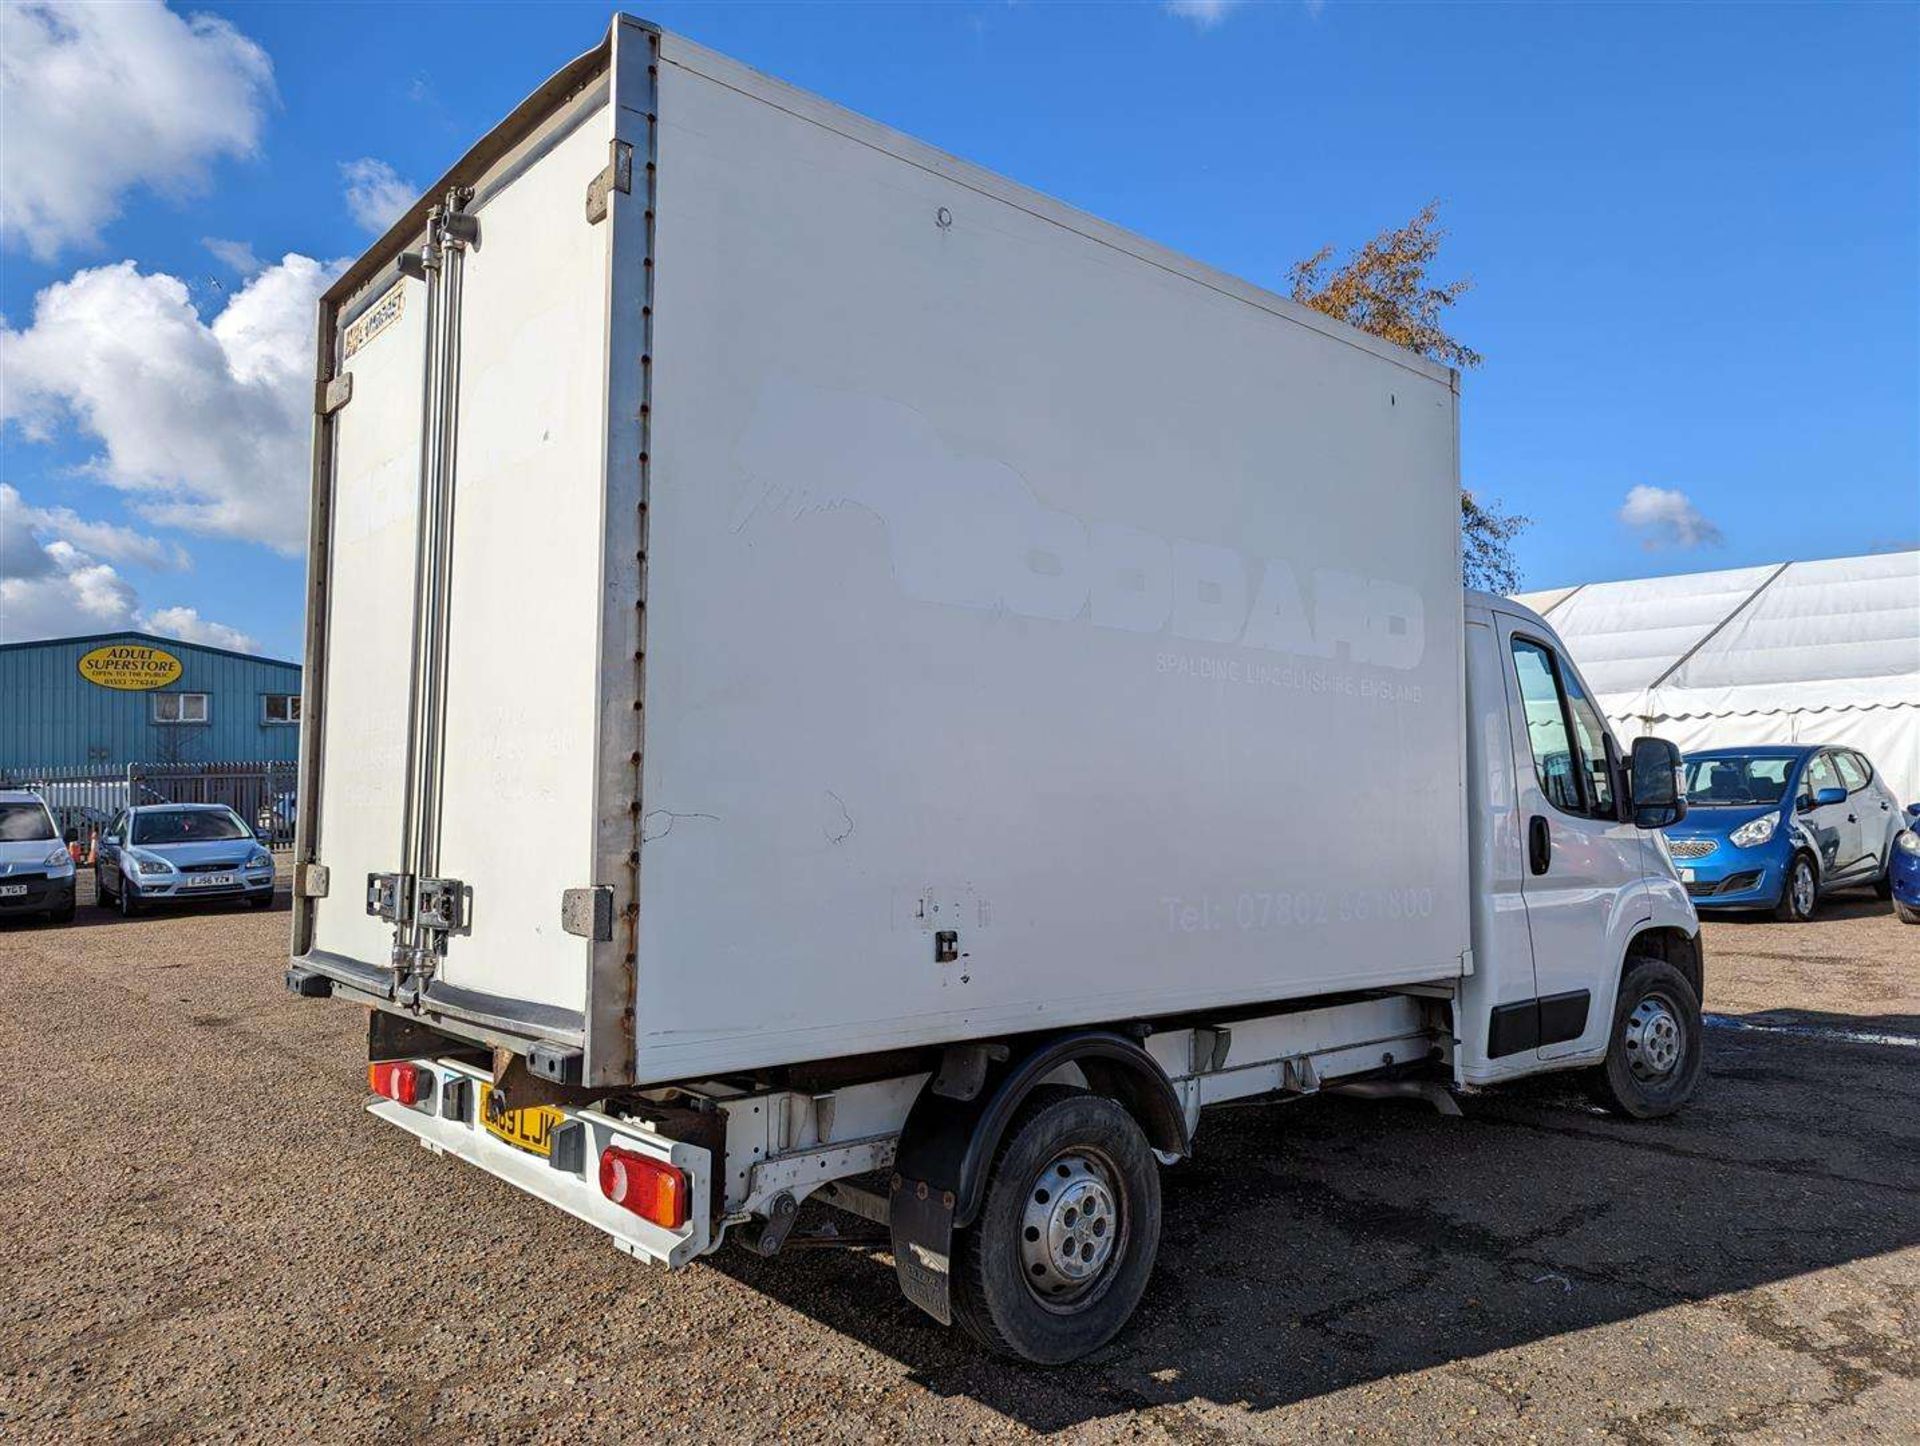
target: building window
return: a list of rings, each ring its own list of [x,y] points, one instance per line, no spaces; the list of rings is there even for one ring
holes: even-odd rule
[[[205,693],[179,693],[164,692],[152,694],[152,719],[157,724],[206,724],[210,717],[209,695]]]
[[[301,694],[264,694],[263,699],[263,722],[268,725],[297,725],[301,720]]]

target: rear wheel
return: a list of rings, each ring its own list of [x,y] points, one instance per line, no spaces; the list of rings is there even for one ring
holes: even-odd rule
[[[1607,1109],[1638,1119],[1658,1118],[1676,1112],[1694,1094],[1703,1060],[1703,1029],[1699,999],[1685,975],[1662,959],[1643,957],[1630,959],[1616,1004],[1614,1023],[1606,1057],[1592,1079],[1595,1096]]]
[[[1796,853],[1791,860],[1783,884],[1781,898],[1776,908],[1776,918],[1786,922],[1806,922],[1814,917],[1818,901],[1818,881],[1811,858],[1806,853]]]
[[[1157,1250],[1161,1208],[1158,1167],[1141,1129],[1124,1108],[1112,1100],[1058,1086],[1037,1089],[1011,1125],[994,1165],[981,1214],[956,1240],[951,1285],[955,1319],[982,1344],[1000,1354],[1040,1364],[1060,1364],[1079,1358],[1107,1343],[1124,1327],[1145,1290]]]

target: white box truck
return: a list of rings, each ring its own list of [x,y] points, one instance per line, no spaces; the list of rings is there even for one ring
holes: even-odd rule
[[[1227,1098],[1339,1088],[1432,1097],[1546,1070],[1588,1070],[1606,1101],[1637,1116],[1676,1108],[1701,1066],[1699,929],[1655,829],[1678,813],[1672,748],[1648,738],[1623,759],[1549,626],[1520,606],[1460,589],[1456,377],[1444,368],[1164,249],[625,16],[465,155],[323,298],[318,341],[306,683],[290,989],[368,1005],[372,1113],[600,1228],[633,1254],[677,1268],[733,1237],[771,1254],[795,1232],[889,1248],[908,1297],[1006,1354],[1066,1361],[1112,1337],[1146,1288],[1158,1234],[1159,1170],[1188,1152],[1202,1107]]]

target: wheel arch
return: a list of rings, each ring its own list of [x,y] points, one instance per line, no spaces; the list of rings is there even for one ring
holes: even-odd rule
[[[1640,929],[1630,940],[1621,967],[1621,978],[1630,969],[1635,958],[1649,956],[1661,959],[1675,967],[1693,988],[1696,998],[1704,1000],[1704,948],[1698,934],[1673,925],[1661,925]]]
[[[1010,1124],[1033,1089],[1068,1066],[1078,1068],[1091,1093],[1114,1100],[1127,1110],[1156,1151],[1185,1156],[1190,1146],[1185,1112],[1170,1079],[1137,1040],[1111,1030],[1084,1030],[1018,1042],[989,1070],[979,1089],[966,1099],[936,1093],[930,1080],[911,1108],[900,1136],[890,1188],[889,1223],[901,1287],[909,1299],[944,1323],[951,1323],[948,1277],[953,1232],[971,1225],[980,1213],[991,1168]]]

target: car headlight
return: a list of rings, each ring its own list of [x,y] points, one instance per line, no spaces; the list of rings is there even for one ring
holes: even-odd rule
[[[1903,852],[1913,855],[1920,855],[1920,835],[1913,831],[1904,829],[1896,835],[1895,846]]]
[[[1730,841],[1738,847],[1751,847],[1764,844],[1774,836],[1778,822],[1778,815],[1770,813],[1754,819],[1734,830],[1730,836]]]
[[[143,875],[156,875],[174,872],[173,867],[164,860],[154,857],[147,857],[141,856],[133,860],[136,870]]]
[[[249,858],[245,867],[256,870],[270,867],[272,863],[271,855],[263,850],[257,850]]]
[[[63,875],[72,870],[73,860],[66,848],[62,847],[51,851],[43,861],[43,865],[55,876]]]

